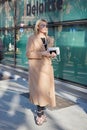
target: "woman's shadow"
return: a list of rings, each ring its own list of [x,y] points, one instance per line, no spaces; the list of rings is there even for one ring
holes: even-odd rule
[[[28,99],[28,104],[23,107],[27,107],[25,108],[30,109],[33,114],[34,118],[35,121],[37,110],[36,106],[29,101],[30,99],[30,93],[28,92],[25,93],[23,93],[20,95]]]

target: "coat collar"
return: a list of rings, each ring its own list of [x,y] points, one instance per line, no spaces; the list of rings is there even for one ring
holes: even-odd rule
[[[40,36],[38,35],[35,36],[36,41],[35,39],[36,45],[37,43],[39,47],[43,50],[45,50],[45,48],[42,41]]]

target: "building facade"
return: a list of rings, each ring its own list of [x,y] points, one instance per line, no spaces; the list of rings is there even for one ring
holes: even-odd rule
[[[14,0],[0,0],[0,38],[3,45],[3,58],[0,58],[1,60],[0,62],[3,64],[10,65],[16,67],[21,67],[25,69],[28,69],[28,61],[25,54],[26,52],[26,46],[28,38],[33,32],[34,25],[36,21],[37,20],[43,18],[41,19],[46,19],[48,22],[49,31],[49,35],[54,37],[55,41],[55,46],[61,47],[60,48],[60,55],[56,57],[58,58],[52,60],[53,65],[54,69],[55,78],[59,78],[65,80],[79,84],[81,84],[87,86],[87,1],[85,0],[31,0],[18,0],[20,1]]]

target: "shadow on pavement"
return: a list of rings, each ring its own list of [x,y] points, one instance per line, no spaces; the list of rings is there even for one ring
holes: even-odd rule
[[[39,126],[36,125],[34,119],[34,113],[35,115],[36,107],[34,105],[29,102],[29,93],[24,93],[24,89],[26,89],[26,87],[24,86],[21,87],[20,85],[21,85],[20,83],[18,84],[12,79],[13,80],[9,80],[5,82],[3,80],[2,84],[0,80],[0,130],[33,130],[38,129],[38,130],[42,128],[44,129],[44,125],[39,127]],[[52,122],[52,130],[65,130],[61,127],[63,126],[60,126],[58,122],[54,122],[53,121],[54,119],[49,115],[47,116],[50,118],[51,122],[49,122],[49,125],[50,126],[51,124],[50,123]],[[48,123],[46,124],[45,125],[46,129],[46,130],[50,128],[48,127],[47,128],[46,125],[48,126]],[[22,93],[19,93],[20,92]]]
[[[57,115],[54,114],[54,113],[50,114],[47,111],[48,121],[48,122],[42,126],[38,127],[35,123],[34,117],[36,113],[36,107],[32,104],[30,103],[29,98],[28,84],[27,80],[24,79],[20,77],[17,77],[17,79],[4,78],[4,81],[1,74],[2,81],[1,79],[0,82],[0,130],[33,130],[37,129],[39,130],[44,129],[49,130],[65,130],[61,124],[57,119]],[[52,110],[51,112],[53,112],[60,109],[74,105],[74,103],[68,100],[64,99],[57,95],[56,94],[57,106],[55,109],[51,109],[49,106],[48,109],[49,111]],[[78,97],[76,102],[87,114],[87,101],[85,102],[81,101],[83,100],[79,98]],[[55,115],[53,117],[52,114],[53,114]]]
[[[78,98],[77,101],[76,101],[79,106],[87,113],[87,100],[85,100]]]

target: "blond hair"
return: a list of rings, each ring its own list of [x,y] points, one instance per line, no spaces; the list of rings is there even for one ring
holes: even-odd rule
[[[39,32],[38,26],[39,26],[41,22],[46,22],[47,24],[47,21],[43,19],[39,19],[39,21],[38,19],[35,25],[35,29],[34,27],[35,34],[38,34]],[[47,33],[46,36],[48,33],[47,31]]]

